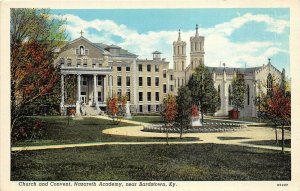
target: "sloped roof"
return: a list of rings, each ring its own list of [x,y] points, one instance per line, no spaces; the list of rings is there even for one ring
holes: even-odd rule
[[[99,47],[109,52],[110,47],[111,48],[116,49],[120,49],[120,51],[118,55],[115,56],[133,57],[137,57],[137,55],[129,52],[129,51],[122,48],[118,46],[111,44],[113,45],[109,45],[102,43],[93,43],[94,45]]]
[[[224,67],[226,68],[222,67],[207,67],[210,72],[216,71],[214,72],[219,73],[223,73],[223,72],[225,68],[226,73],[231,74],[235,73],[233,72],[235,71],[242,74],[248,73],[252,73],[261,68],[263,67],[259,67],[243,68],[238,68]]]

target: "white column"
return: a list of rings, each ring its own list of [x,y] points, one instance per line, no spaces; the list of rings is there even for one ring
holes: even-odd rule
[[[64,87],[64,76],[65,75],[61,74],[61,104],[60,102],[61,115],[65,114],[64,113],[64,90],[65,92]]]
[[[106,101],[104,99],[104,76],[101,76],[102,80],[101,89],[101,98],[102,102]]]
[[[79,116],[81,115],[80,108],[80,103],[81,87],[81,74],[77,74],[77,96],[76,109],[76,113],[77,117],[79,114]]]
[[[109,85],[110,91],[109,89],[110,93],[110,97],[112,97],[112,75],[109,75]]]
[[[97,76],[95,73],[94,75],[93,78],[94,76],[93,80],[94,84],[93,82],[94,88],[93,92],[94,94],[94,102],[95,106],[99,105],[96,103],[98,103],[98,99],[97,86],[96,88],[97,82]]]

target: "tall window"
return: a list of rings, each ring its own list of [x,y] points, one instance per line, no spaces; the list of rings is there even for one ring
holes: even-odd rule
[[[81,59],[77,59],[77,65],[81,65]]]
[[[151,65],[147,65],[147,71],[150,72],[151,72]]]
[[[129,102],[130,100],[130,95],[131,97],[130,90],[131,89],[127,89],[126,91],[126,95]]]
[[[130,66],[127,66],[126,69],[127,72],[131,71],[130,70]]]
[[[184,61],[182,61],[182,70],[184,70]]]
[[[118,66],[117,69],[117,71],[122,71],[122,67],[120,66]]]
[[[170,79],[172,82],[173,78],[173,75],[170,75]]]
[[[155,92],[155,97],[156,101],[159,101],[159,92]]]
[[[122,90],[120,89],[118,89],[117,94],[118,98],[121,98],[122,94]]]
[[[231,85],[229,85],[228,88],[228,94],[229,100],[228,104],[231,105],[232,105],[232,98],[231,89]]]
[[[126,76],[126,86],[130,86],[130,76]]]
[[[220,85],[218,85],[218,102],[221,103],[221,96]]]
[[[250,105],[250,88],[248,84],[247,87],[247,104]]]
[[[151,101],[151,92],[147,92],[147,101]]]
[[[139,77],[139,86],[143,86],[143,77]]]
[[[170,85],[170,91],[173,91],[174,90],[174,86],[172,85]]]
[[[163,84],[163,93],[166,93],[167,91],[167,85],[165,84]]]
[[[272,93],[272,85],[273,81],[272,76],[269,72],[267,79],[267,95],[271,95]]]
[[[87,85],[87,76],[82,76],[82,85]]]
[[[163,78],[166,78],[166,70],[163,70]]]
[[[143,105],[139,105],[139,112],[143,112]]]
[[[147,108],[148,108],[148,112],[152,111],[151,110],[151,105],[148,105]]]
[[[151,86],[151,77],[147,77],[147,86]]]
[[[122,78],[123,77],[119,76],[117,78],[117,86],[121,86],[122,84]]]
[[[85,57],[83,61],[83,66],[86,67],[87,67],[87,59]]]
[[[97,84],[98,86],[102,86],[103,80],[104,79],[100,76],[97,76]]]
[[[139,101],[143,101],[143,92],[139,92]]]
[[[67,65],[70,66],[72,65],[72,59],[68,58],[67,61]]]
[[[159,66],[157,65],[155,65],[155,72],[159,72]]]
[[[142,72],[142,64],[139,64],[138,67],[139,71]]]
[[[93,66],[97,65],[96,64],[96,58],[93,58],[92,61]]]
[[[88,49],[85,49],[85,55],[88,55],[89,53]]]
[[[159,77],[155,77],[155,86],[159,86]]]

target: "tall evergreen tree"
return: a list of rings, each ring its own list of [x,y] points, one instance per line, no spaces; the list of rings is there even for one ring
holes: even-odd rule
[[[244,77],[245,76],[241,74],[237,74],[236,78],[233,80],[232,85],[232,101],[233,105],[237,111],[240,108],[244,108],[244,103],[246,88]]]
[[[217,91],[214,87],[213,78],[212,80],[212,75],[207,68],[203,65],[199,65],[195,70],[195,71],[192,75],[188,83],[188,87],[190,90],[193,104],[200,105],[202,117],[202,121],[203,119],[203,113],[207,113],[210,112],[212,113],[216,111],[220,104],[218,101],[218,95]]]
[[[190,126],[191,122],[191,113],[192,103],[191,92],[188,88],[187,86],[183,86],[178,89],[178,96],[176,97],[177,109],[177,114],[175,122],[175,124],[179,126],[180,128],[180,138],[182,138],[183,130],[183,128],[187,128]]]

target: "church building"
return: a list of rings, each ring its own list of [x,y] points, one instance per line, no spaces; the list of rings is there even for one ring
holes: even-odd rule
[[[94,43],[83,37],[82,32],[80,37],[68,43],[57,51],[59,55],[55,63],[59,64],[61,72],[61,112],[64,116],[69,108],[76,108],[76,114],[81,115],[98,115],[106,111],[106,102],[107,98],[115,94],[119,96],[123,95],[127,95],[130,103],[130,112],[136,113],[159,112],[164,97],[169,93],[176,95],[179,87],[186,84],[197,66],[205,64],[204,59],[204,37],[199,35],[198,30],[198,26],[196,25],[195,35],[190,38],[190,63],[187,63],[187,57],[186,42],[182,39],[180,29],[177,41],[173,41],[173,69],[169,69],[170,65],[166,59],[161,57],[162,53],[158,51],[152,52],[153,59],[139,59],[137,55],[132,53],[116,45],[109,45],[101,43]],[[246,88],[244,107],[241,111],[240,116],[257,117],[257,108],[254,101],[265,92],[269,91],[274,81],[280,83],[285,75],[284,68],[282,72],[274,67],[269,59],[267,64],[261,63],[261,66],[249,68],[236,68],[222,67],[207,67],[213,76],[214,85],[220,96],[221,100],[221,108],[213,115],[218,116],[227,116],[229,110],[233,109],[231,96],[232,92],[232,83],[234,78],[237,74],[244,75]],[[67,76],[72,76],[76,85],[71,92],[68,92],[66,86],[69,82],[65,80]]]

